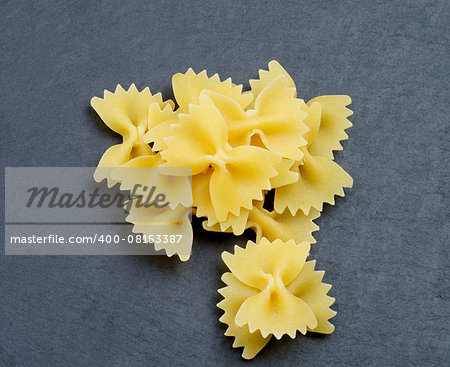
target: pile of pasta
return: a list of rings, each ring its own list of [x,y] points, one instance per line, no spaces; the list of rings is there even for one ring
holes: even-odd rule
[[[176,104],[170,100],[164,101],[160,93],[153,95],[148,88],[138,91],[134,84],[126,91],[119,84],[114,92],[105,91],[103,98],[93,97],[91,105],[110,128],[123,136],[123,142],[108,149],[100,161],[94,177],[97,181],[107,180],[109,186],[127,181],[125,177],[113,173],[115,168],[132,166],[165,167],[188,167],[192,176],[192,210],[197,217],[204,218],[203,228],[209,231],[232,232],[237,236],[250,228],[256,232],[256,243],[248,242],[246,249],[236,248],[236,255],[222,255],[231,271],[222,277],[227,287],[219,291],[226,298],[218,305],[226,311],[221,320],[229,325],[227,334],[237,337],[234,346],[244,346],[243,358],[252,358],[267,342],[271,335],[279,338],[286,333],[293,337],[296,331],[332,332],[327,320],[335,314],[329,309],[331,297],[325,296],[330,286],[321,284],[322,273],[314,271],[314,262],[305,262],[311,244],[315,242],[312,232],[319,229],[313,220],[319,217],[325,203],[334,205],[336,196],[344,196],[344,188],[352,187],[353,179],[334,160],[333,151],[342,150],[341,141],[348,138],[345,130],[353,125],[347,118],[353,113],[347,107],[351,102],[350,97],[342,95],[319,96],[307,102],[297,97],[296,87],[291,77],[277,61],[270,61],[267,70],[260,70],[258,79],[249,80],[251,90],[245,91],[229,79],[222,81],[217,74],[210,77],[203,71],[197,74],[191,69],[173,76],[172,83]],[[186,261],[190,255],[181,254],[172,246],[163,247],[169,256],[176,254]],[[137,225],[132,212],[127,219]]]

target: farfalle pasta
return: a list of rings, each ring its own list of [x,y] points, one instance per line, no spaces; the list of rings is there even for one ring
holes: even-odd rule
[[[216,74],[209,78],[205,70],[197,74],[193,69],[172,76],[172,87],[176,102],[162,100],[161,94],[152,95],[147,87],[139,93],[134,84],[126,91],[119,84],[114,93],[106,91],[103,98],[94,97],[90,103],[106,124],[123,137],[123,142],[108,149],[100,160],[94,177],[98,182],[106,179],[109,186],[119,184],[120,188],[134,193],[126,205],[129,212],[126,220],[133,224],[133,232],[150,236],[157,232],[170,236],[181,235],[181,242],[155,242],[155,250],[164,250],[168,256],[177,255],[183,262],[190,258],[193,234],[190,218],[191,213],[203,219],[203,229],[214,232],[231,232],[238,236],[248,229],[255,231],[255,242],[249,241],[245,248],[235,247],[235,254],[224,252],[222,258],[230,270],[221,277],[227,286],[218,291],[225,298],[217,305],[225,312],[219,320],[229,326],[224,334],[235,337],[233,347],[244,347],[242,357],[251,359],[274,337],[279,340],[285,333],[294,339],[298,331],[303,334],[309,331],[328,334],[335,328],[328,320],[336,314],[330,307],[335,299],[327,295],[331,286],[322,282],[323,272],[315,270],[315,261],[306,261],[311,245],[316,243],[312,233],[320,228],[313,222],[321,215],[324,203],[334,205],[336,195],[344,197],[344,188],[352,187],[353,178],[334,161],[334,151],[342,150],[341,141],[348,138],[345,130],[352,126],[348,118],[353,112],[347,107],[351,102],[350,97],[343,95],[327,95],[314,98],[307,102],[298,97],[294,80],[277,61],[270,61],[267,70],[260,70],[258,79],[251,79],[249,92],[229,79],[223,80]],[[165,207],[141,206],[140,198],[152,184],[162,188],[170,199]]]
[[[302,156],[301,147],[307,144],[303,136],[309,128],[303,123],[308,114],[302,110],[303,101],[295,98],[295,89],[288,86],[288,78],[281,74],[265,88],[261,92],[255,99],[255,104],[252,110],[244,111],[238,103],[231,98],[215,92],[207,91],[202,92],[211,98],[224,118],[228,128],[229,141],[232,146],[251,145],[251,139],[255,134],[259,136],[265,148],[271,151],[279,153],[284,158],[300,160]]]
[[[305,148],[302,163],[297,165],[296,170],[299,174],[299,178],[296,182],[277,188],[275,192],[274,209],[279,213],[283,213],[287,207],[293,216],[300,210],[307,215],[312,208],[322,212],[324,202],[334,205],[334,195],[344,196],[343,187],[352,187],[353,179],[340,166],[330,159],[319,156],[313,156]]]
[[[307,215],[311,208],[322,211],[323,203],[334,205],[334,195],[344,196],[343,187],[352,187],[353,183],[351,176],[332,160],[333,156],[332,151],[342,149],[339,141],[348,138],[344,130],[352,125],[346,118],[352,113],[346,106],[351,102],[349,96],[322,96],[307,102],[310,111],[309,117],[305,122],[310,129],[305,137],[308,143],[306,147],[302,147],[303,155],[302,161],[297,163],[295,170],[299,175],[299,179],[291,184],[276,188],[274,206],[276,211],[281,214],[287,207],[293,215],[300,209]]]
[[[180,114],[178,124],[171,125],[171,135],[163,140],[168,148],[161,151],[161,155],[166,162],[162,166],[177,167],[191,167],[193,175],[200,174],[212,168],[209,183],[210,197],[215,214],[220,222],[225,220],[229,213],[239,215],[241,208],[251,208],[253,200],[263,200],[263,190],[270,189],[270,178],[277,175],[274,165],[278,164],[281,159],[279,155],[262,148],[248,145],[244,146],[233,147],[228,144],[228,133],[226,124],[223,117],[211,99],[208,95],[200,95],[198,105],[190,105],[190,114]],[[229,190],[232,186],[233,190]]]
[[[170,100],[163,102],[161,93],[152,95],[148,87],[139,92],[133,83],[128,90],[124,90],[120,85],[117,86],[114,93],[104,90],[104,98],[94,97],[91,101],[91,105],[107,126],[112,130],[123,136],[123,142],[109,148],[103,155],[99,163],[96,171],[94,177],[97,182],[107,179],[108,185],[111,186],[116,183],[110,177],[111,168],[118,167],[136,157],[154,154],[151,148],[142,140],[148,129],[148,114],[149,106],[153,103],[157,103],[162,109],[167,105],[172,106],[175,104]]]
[[[347,117],[353,113],[346,106],[351,103],[350,97],[337,95],[317,97],[299,107],[308,115],[303,121],[309,130],[303,135],[307,143],[300,147],[302,154],[302,159],[297,161],[289,171],[298,173],[298,180],[286,185],[279,185],[275,191],[275,198],[274,207],[277,213],[283,213],[287,208],[294,216],[300,209],[307,215],[311,208],[322,211],[323,203],[328,203],[334,205],[334,195],[344,196],[343,187],[352,187],[353,179],[340,166],[333,161],[333,151],[342,149],[340,141],[349,138],[344,130],[352,126]],[[270,61],[268,71],[261,70],[259,79],[250,81],[251,91],[255,100],[278,78],[284,77],[288,82],[289,87],[295,90],[295,84],[285,70],[275,61]]]
[[[271,239],[292,239],[314,243],[311,233],[316,227],[312,220],[320,215],[324,203],[334,204],[334,195],[344,196],[343,187],[352,187],[352,179],[333,159],[333,151],[342,149],[340,141],[347,138],[345,130],[352,125],[347,118],[352,112],[346,107],[350,102],[349,96],[324,96],[315,98],[307,103],[298,98],[294,81],[278,62],[271,60],[267,70],[260,70],[258,79],[250,80],[251,91],[243,92],[242,85],[236,85],[229,79],[221,81],[217,73],[209,78],[205,71],[198,74],[191,70],[173,75],[172,84],[178,109],[171,100],[164,102],[160,94],[152,95],[147,87],[140,93],[133,84],[127,92],[119,85],[114,93],[106,91],[104,98],[93,98],[91,104],[108,126],[123,136],[123,143],[110,148],[101,159],[95,175],[96,180],[108,179],[109,185],[117,183],[111,176],[111,167],[127,166],[174,167],[189,167],[192,171],[192,188],[193,210],[197,216],[207,218],[203,228],[210,230],[230,231],[240,235],[246,228],[254,228],[258,239],[263,235]],[[262,208],[266,192],[275,188],[273,213]],[[128,179],[128,187],[132,186],[133,180]]]
[[[315,261],[306,261],[310,248],[308,243],[297,244],[292,240],[285,242],[278,240],[271,242],[263,237],[258,244],[249,240],[245,249],[236,246],[234,255],[225,251],[221,256],[230,271],[221,277],[227,287],[218,290],[224,298],[217,306],[225,312],[220,321],[228,325],[225,335],[235,337],[234,347],[244,347],[242,356],[246,359],[251,359],[264,347],[272,336],[279,339],[286,334],[295,339],[297,331],[305,335],[307,331],[330,334],[335,328],[328,320],[337,313],[329,308],[334,302],[334,298],[327,295],[331,286],[322,282],[324,272],[314,270]]]

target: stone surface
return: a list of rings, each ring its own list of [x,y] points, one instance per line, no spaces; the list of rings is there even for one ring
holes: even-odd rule
[[[2,1],[0,8],[0,80],[1,162],[3,166],[95,166],[104,150],[120,138],[105,127],[89,105],[90,98],[120,84],[127,87],[133,82],[171,98],[171,75],[192,66],[197,72],[205,69],[244,84],[272,59],[277,59],[292,76],[303,99],[325,94],[349,94],[353,99],[354,127],[349,130],[350,139],[335,159],[355,178],[355,185],[335,207],[325,207],[310,257],[317,259],[317,268],[326,270],[325,281],[334,285],[330,294],[336,298],[335,334],[327,336],[309,335],[270,343],[256,359],[259,366],[348,366],[443,366],[449,359],[450,266],[448,209],[449,79],[449,5],[447,1],[364,1],[329,2],[211,1],[102,1],[44,2]],[[0,256],[0,366],[56,366],[245,365],[230,338],[223,336],[226,327],[218,322],[220,276],[226,269],[220,259],[220,252],[245,243],[246,237],[205,233],[197,221],[193,257],[187,264],[165,257]]]

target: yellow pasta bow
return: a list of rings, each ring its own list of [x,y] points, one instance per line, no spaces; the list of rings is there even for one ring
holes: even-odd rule
[[[324,203],[335,204],[334,195],[345,196],[343,187],[352,187],[353,180],[349,174],[343,170],[340,166],[330,159],[318,156],[312,156],[306,149],[303,159],[303,164],[297,166],[297,170],[299,174],[299,180],[291,184],[280,187],[275,190],[274,208],[276,212],[283,213],[287,207],[294,216],[299,209],[307,215],[312,209],[322,211]]]
[[[347,136],[341,127],[351,125],[346,118],[351,111],[345,107],[350,101],[349,96],[322,96],[308,102],[308,117],[305,121],[310,130],[305,136],[308,143],[306,147],[302,147],[303,155],[302,161],[298,162],[294,171],[299,174],[299,179],[295,182],[279,187],[275,191],[274,209],[280,214],[288,208],[293,215],[300,209],[307,215],[312,208],[322,212],[323,203],[335,204],[334,195],[345,196],[343,187],[352,187],[354,181],[349,174],[333,161],[332,151],[341,146],[337,137]]]
[[[282,157],[296,160],[300,160],[302,156],[300,147],[306,145],[306,141],[302,136],[309,130],[303,122],[307,115],[302,109],[303,101],[294,97],[295,89],[289,87],[287,77],[280,75],[261,91],[255,102],[254,109],[246,111],[233,99],[218,93],[206,90],[201,92],[210,96],[221,113],[227,123],[230,144],[234,146],[249,145],[254,135],[259,135],[262,143],[267,149],[281,154]]]
[[[234,254],[224,252],[221,256],[231,272],[223,275],[222,279],[228,286],[218,291],[225,298],[217,306],[226,312],[219,320],[229,325],[225,335],[236,337],[234,347],[244,347],[243,358],[252,359],[266,344],[273,334],[278,340],[286,333],[293,339],[298,331],[304,334],[308,331],[323,333],[330,333],[335,329],[328,320],[336,314],[330,307],[334,303],[334,298],[327,296],[330,285],[322,283],[323,273],[314,270],[315,261],[306,261],[310,247],[307,243],[298,245],[293,241],[284,242],[280,240],[270,242],[264,238],[257,244],[249,241],[245,249],[236,246]]]
[[[94,97],[91,101],[91,105],[109,128],[123,136],[123,142],[111,147],[105,152],[100,161],[97,169],[93,177],[98,183],[107,177],[109,187],[115,183],[110,177],[110,167],[118,167],[133,158],[145,155],[152,155],[153,153],[149,146],[143,141],[143,137],[148,129],[148,117],[149,107],[152,103],[156,103],[163,109],[166,105],[175,106],[171,100],[164,102],[160,93],[152,95],[148,87],[139,92],[133,83],[128,90],[124,90],[119,84],[114,93],[105,90],[104,94],[104,98]]]
[[[233,148],[227,143],[228,133],[224,119],[210,97],[206,95],[200,95],[198,106],[190,105],[189,114],[179,114],[180,123],[171,125],[171,135],[163,140],[168,148],[160,153],[166,161],[165,166],[192,168],[192,176],[207,171],[209,167],[213,168],[209,184],[211,200],[215,213],[219,221],[225,220],[230,212],[238,216],[241,208],[252,208],[252,200],[262,200],[264,190],[270,189],[270,178],[274,177],[277,173],[274,167],[281,159],[279,155],[258,147],[250,146],[244,146]]]
[[[281,214],[288,209],[294,216],[301,209],[307,216],[311,209],[322,211],[323,203],[334,205],[334,195],[344,196],[343,187],[352,187],[353,181],[350,175],[343,170],[340,166],[333,161],[333,151],[342,149],[340,141],[348,137],[344,130],[352,126],[347,118],[352,113],[346,106],[351,103],[350,97],[337,95],[316,97],[307,103],[300,106],[301,110],[308,115],[303,122],[309,129],[303,136],[308,143],[303,146],[299,146],[302,153],[302,159],[298,159],[291,167],[287,169],[287,161],[279,168],[280,178],[277,183],[277,177],[272,179],[275,189],[274,211]],[[268,71],[260,70],[260,79],[250,81],[253,95],[256,101],[278,78],[285,78],[289,87],[295,89],[295,85],[290,77],[277,61],[270,61]],[[293,173],[298,175],[298,180],[288,183],[281,180],[287,174],[291,175]]]

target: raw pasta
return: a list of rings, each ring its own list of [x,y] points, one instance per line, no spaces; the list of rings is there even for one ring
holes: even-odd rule
[[[301,147],[307,144],[303,136],[309,130],[303,122],[307,115],[302,109],[303,101],[294,97],[295,89],[288,87],[288,79],[283,74],[274,80],[256,97],[254,109],[245,112],[237,102],[230,98],[215,92],[203,91],[202,94],[207,94],[211,98],[223,117],[227,125],[230,145],[236,146],[250,145],[252,136],[258,134],[266,149],[278,153],[284,158],[300,160],[302,156]]]
[[[132,159],[144,155],[152,155],[153,151],[142,139],[148,128],[148,114],[149,106],[153,103],[157,103],[162,109],[167,105],[174,106],[174,103],[170,100],[163,102],[161,93],[152,95],[148,87],[139,92],[133,83],[128,90],[124,90],[120,85],[117,86],[114,93],[104,90],[104,99],[97,97],[93,97],[91,101],[91,105],[109,128],[119,134],[123,136],[123,142],[109,148],[103,155],[93,178],[98,182],[106,179],[109,186],[113,186],[116,182],[110,178],[111,167],[118,167]]]
[[[287,207],[294,216],[300,208],[307,216],[312,208],[322,212],[323,203],[335,204],[334,195],[344,196],[343,187],[352,187],[353,181],[351,176],[347,173],[337,164],[328,158],[311,155],[307,149],[304,149],[304,156],[301,164],[297,164],[296,172],[299,174],[299,178],[296,182],[280,187],[275,190],[275,194],[274,207],[276,212],[283,213]]]
[[[242,85],[234,85],[230,79],[221,81],[217,73],[209,78],[205,70],[197,74],[191,68],[185,73],[175,74],[172,79],[173,90],[178,106],[176,110],[173,101],[163,102],[161,94],[151,95],[148,87],[139,93],[133,84],[127,92],[119,85],[114,93],[106,91],[103,99],[93,97],[92,105],[109,127],[123,135],[123,143],[110,148],[101,159],[94,178],[100,180],[106,177],[110,185],[119,182],[111,178],[112,167],[128,166],[139,167],[187,167],[191,169],[193,210],[198,217],[205,217],[204,229],[219,231],[230,231],[240,235],[246,228],[254,228],[258,239],[262,236],[313,243],[311,232],[316,228],[312,220],[320,215],[324,203],[334,204],[335,195],[344,196],[343,187],[352,187],[352,179],[333,159],[333,151],[342,149],[340,141],[347,138],[345,130],[352,125],[347,118],[352,112],[346,107],[351,101],[348,96],[320,96],[306,103],[297,97],[295,83],[283,67],[277,61],[270,61],[267,70],[260,70],[258,79],[250,80],[251,91],[242,92]],[[269,212],[262,208],[266,191],[275,189],[273,211]],[[128,184],[122,186],[128,189],[135,183],[132,178],[122,175]]]
[[[263,237],[271,241],[278,239],[287,241],[292,239],[298,243],[306,242],[312,244],[316,242],[311,232],[317,231],[320,228],[312,221],[320,216],[320,212],[316,210],[311,210],[309,214],[307,215],[300,211],[295,215],[291,215],[287,210],[280,215],[274,211],[270,212],[262,207],[262,202],[254,202],[252,210],[242,211],[239,217],[229,216],[226,221],[209,226],[207,221],[203,222],[203,228],[208,231],[225,232],[232,232],[236,235],[241,235],[245,229],[252,228],[256,234],[256,243]]]
[[[270,178],[278,175],[274,167],[282,158],[277,154],[259,147],[248,146],[231,147],[228,143],[228,132],[224,119],[210,97],[206,95],[200,95],[198,106],[190,105],[190,114],[180,114],[179,123],[171,125],[171,135],[163,140],[168,148],[160,153],[166,161],[162,166],[175,167],[191,167],[193,175],[200,174],[212,167],[209,185],[210,197],[215,214],[220,222],[225,220],[229,213],[239,215],[241,208],[251,209],[253,200],[263,200],[263,190],[270,189]],[[229,188],[233,188],[232,192]]]
[[[187,261],[190,257],[193,238],[193,232],[189,217],[191,213],[191,209],[180,204],[174,208],[168,206],[163,208],[157,208],[154,206],[147,207],[143,206],[140,207],[136,205],[136,199],[133,202],[126,220],[134,225],[133,232],[145,235],[145,238],[151,238],[151,236],[160,236],[160,238],[167,238],[168,240],[155,241],[154,246],[157,251],[162,250],[170,257],[175,254],[179,257],[181,261]],[[169,240],[171,236],[179,236],[180,241],[173,241]]]
[[[236,245],[234,254],[224,252],[221,257],[230,270],[221,277],[227,286],[218,291],[224,298],[217,306],[225,312],[219,320],[228,325],[225,335],[235,337],[233,347],[244,347],[242,357],[252,359],[273,337],[279,339],[286,334],[293,338],[300,332],[332,333],[335,327],[328,321],[337,313],[330,308],[335,299],[327,295],[331,286],[322,282],[324,271],[315,271],[315,261],[306,261],[311,245],[316,242],[312,234],[320,228],[313,221],[320,216],[324,203],[334,205],[336,195],[344,196],[344,188],[352,187],[353,179],[334,160],[333,151],[342,150],[341,141],[348,138],[345,130],[353,125],[347,119],[353,112],[346,107],[352,102],[346,95],[319,96],[306,103],[298,97],[294,81],[277,61],[270,61],[267,70],[260,70],[258,79],[249,80],[251,90],[246,92],[228,78],[222,82],[217,74],[209,78],[205,70],[197,74],[191,68],[185,73],[175,74],[172,79],[173,92],[178,106],[170,100],[164,102],[160,94],[152,95],[147,87],[139,93],[134,84],[126,91],[119,84],[114,93],[105,91],[104,98],[93,97],[91,104],[108,127],[123,136],[123,142],[108,149],[101,158],[94,176],[96,181],[106,180],[109,186],[119,183],[122,190],[133,191],[135,196],[126,203],[129,213],[126,220],[133,224],[133,232],[148,235],[159,233],[169,236],[181,234],[182,242],[163,241],[155,243],[155,250],[164,250],[168,257],[177,254],[183,262],[190,258],[193,234],[190,219],[191,212],[205,219],[202,224],[207,231],[242,233],[247,229],[255,230],[256,242],[249,241],[244,249]],[[161,188],[168,197],[168,205],[161,208],[140,205],[138,197],[146,192],[142,185]],[[265,210],[268,190],[274,190],[273,210]]]
[[[197,74],[190,68],[185,74],[178,73],[173,76],[172,81],[173,91],[177,102],[180,108],[181,112],[189,113],[189,105],[193,104],[197,106],[201,92],[205,90],[216,92],[229,97],[238,102],[242,108],[246,108],[253,100],[253,95],[250,93],[242,93],[242,85],[234,85],[229,77],[227,80],[221,82],[219,76],[216,74],[209,78],[205,70]]]
[[[353,179],[340,166],[333,161],[333,150],[342,150],[340,142],[348,137],[344,130],[352,126],[347,117],[353,113],[346,106],[351,103],[350,97],[337,95],[335,96],[323,96],[314,98],[306,104],[302,104],[300,108],[308,115],[303,122],[310,129],[303,136],[307,142],[305,146],[301,146],[302,158],[296,162],[290,170],[298,174],[298,180],[289,184],[276,186],[274,207],[276,212],[282,214],[287,208],[294,216],[300,209],[307,215],[312,208],[322,212],[324,202],[334,205],[334,195],[344,196],[343,187],[352,187]],[[255,100],[278,78],[283,77],[289,81],[289,86],[295,90],[295,85],[285,70],[275,61],[270,61],[268,71],[260,70],[260,79],[251,81],[252,92]]]
[[[221,279],[228,285],[218,291],[225,298],[217,306],[226,312],[219,320],[228,325],[226,335],[236,337],[234,347],[245,347],[242,356],[247,359],[253,358],[266,344],[272,335],[279,339],[286,334],[295,339],[297,330],[304,334],[308,331],[323,333],[333,333],[334,327],[328,320],[337,313],[329,308],[334,302],[334,298],[327,295],[331,286],[322,282],[324,271],[314,271],[315,261],[306,261],[310,247],[308,243],[297,244],[292,240],[285,242],[278,240],[271,242],[263,237],[258,244],[249,240],[245,249],[236,246],[234,254],[224,252],[221,257],[231,272],[225,273]]]
[[[192,200],[191,196],[186,194],[191,192],[189,180],[183,180],[178,177],[174,180],[157,168],[164,162],[161,156],[153,151],[146,140],[149,128],[154,128],[172,118],[174,104],[171,100],[163,102],[161,94],[152,95],[148,87],[139,92],[133,83],[126,92],[119,84],[114,93],[105,90],[103,99],[96,97],[92,98],[91,104],[102,119],[111,129],[123,136],[123,143],[113,146],[106,151],[100,161],[93,178],[98,182],[106,179],[109,187],[119,183],[121,190],[129,191],[143,183],[157,186],[166,196],[170,206],[170,210],[153,207],[137,207],[134,202],[124,203],[130,213],[126,220],[133,224],[133,232],[151,236],[156,233],[162,233],[167,236],[183,233],[181,243],[167,242],[155,243],[155,250],[164,249],[168,257],[177,253],[182,261],[189,259],[193,233],[189,217]],[[146,195],[138,191],[134,195]],[[185,175],[190,175],[189,169]]]
[[[192,171],[192,188],[193,210],[198,217],[205,217],[204,229],[218,231],[231,231],[238,235],[248,228],[254,228],[258,238],[265,236],[271,239],[292,239],[314,243],[311,233],[316,228],[312,220],[320,215],[324,203],[334,204],[335,195],[344,196],[343,187],[352,187],[352,179],[333,159],[333,151],[342,149],[340,141],[347,138],[345,130],[352,125],[347,118],[352,112],[346,107],[351,101],[348,96],[324,96],[315,98],[307,103],[297,97],[295,83],[283,67],[277,61],[270,61],[267,70],[260,70],[258,79],[250,80],[251,91],[242,92],[242,85],[234,85],[230,79],[221,81],[217,73],[209,78],[205,70],[197,74],[191,68],[185,73],[175,74],[172,79],[173,91],[179,108],[171,100],[164,102],[160,94],[152,95],[147,87],[140,93],[133,84],[127,92],[119,85],[114,93],[106,91],[103,99],[93,98],[91,104],[109,127],[123,135],[123,143],[110,148],[101,159],[95,177],[98,181],[107,178],[109,186],[120,181],[111,179],[112,167],[128,166],[139,167],[189,167]],[[262,208],[266,191],[275,189],[273,211],[269,212]],[[129,189],[136,183],[132,178],[121,175],[128,183],[122,187]]]

